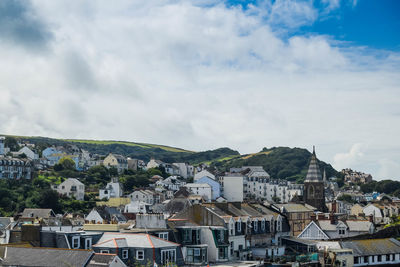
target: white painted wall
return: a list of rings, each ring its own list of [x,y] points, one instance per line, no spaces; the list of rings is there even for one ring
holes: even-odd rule
[[[223,193],[224,198],[229,202],[243,202],[243,176],[228,176],[230,175],[222,177]]]

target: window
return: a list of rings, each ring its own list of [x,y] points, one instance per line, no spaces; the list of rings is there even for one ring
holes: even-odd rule
[[[354,264],[356,264],[361,263],[359,261],[359,257],[354,257]]]
[[[100,250],[100,253],[109,254],[109,250]]]
[[[144,250],[137,250],[136,253],[136,260],[144,260]]]
[[[72,249],[78,249],[80,246],[80,236],[73,236],[72,239]]]
[[[218,242],[223,243],[225,240],[224,230],[222,229],[220,230],[216,230],[217,240]]]
[[[158,233],[158,237],[165,240],[168,240],[168,232],[161,232],[163,233]]]
[[[171,249],[167,250],[161,250],[161,260],[162,264],[175,263],[176,261],[176,250],[174,249]]]
[[[339,235],[344,235],[346,233],[346,229],[342,228],[339,228]]]
[[[122,252],[122,259],[128,259],[128,249],[123,249]]]
[[[85,241],[85,249],[91,249],[92,247],[92,239],[90,238],[86,238]]]
[[[234,234],[234,223],[231,223],[230,226],[230,235],[233,236]]]
[[[191,242],[191,235],[192,237],[191,229],[183,229],[183,241],[186,242]]]
[[[241,221],[237,222],[237,231],[240,232],[241,232],[241,222],[239,222]]]
[[[262,220],[261,223],[261,230],[264,231],[265,231],[265,220]]]
[[[364,263],[368,263],[368,256],[364,256]]]
[[[253,221],[253,227],[255,232],[259,231],[258,230],[258,221]]]
[[[218,256],[219,260],[224,259],[228,258],[227,257],[227,247],[219,247],[218,250]]]
[[[382,260],[382,256],[380,255],[378,255],[378,262],[381,262]]]

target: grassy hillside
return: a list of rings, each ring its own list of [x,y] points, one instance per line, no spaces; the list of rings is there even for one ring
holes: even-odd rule
[[[200,152],[195,152],[179,148],[162,145],[151,144],[120,141],[83,140],[79,139],[60,139],[41,137],[13,136],[14,138],[27,141],[35,144],[38,148],[40,150],[52,145],[61,146],[75,145],[80,148],[96,154],[106,155],[110,152],[144,160],[147,161],[153,157],[169,163],[176,162],[188,162],[192,164],[197,164],[205,162],[211,162],[214,160],[221,158],[228,158],[234,156],[240,156],[239,152],[233,150],[228,148],[222,148]]]
[[[239,156],[240,157],[235,157],[225,160],[214,161],[212,165],[222,171],[228,171],[231,167],[252,166],[263,166],[265,170],[269,173],[272,178],[286,179],[294,181],[302,182],[305,177],[307,172],[311,154],[308,150],[299,148],[279,147],[268,148],[270,149],[265,148],[261,151],[257,153]],[[325,168],[328,177],[336,175],[337,172],[330,164],[320,161],[318,162],[322,173]]]

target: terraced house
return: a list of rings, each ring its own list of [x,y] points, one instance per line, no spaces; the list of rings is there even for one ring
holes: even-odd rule
[[[27,159],[20,159],[8,157],[4,157],[0,156],[0,178],[17,179],[31,179],[33,170],[32,161]]]

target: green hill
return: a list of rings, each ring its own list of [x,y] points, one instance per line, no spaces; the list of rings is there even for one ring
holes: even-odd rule
[[[24,140],[34,144],[41,150],[51,145],[60,146],[75,145],[92,153],[103,155],[110,153],[120,154],[129,157],[141,159],[147,161],[153,157],[168,163],[177,162],[188,162],[192,164],[197,164],[205,162],[210,162],[217,159],[235,156],[240,156],[239,152],[233,150],[228,148],[221,148],[200,152],[196,152],[178,148],[162,145],[150,144],[122,141],[118,141],[106,140],[108,141],[94,140],[68,139],[59,139],[43,137],[11,136],[19,140]]]
[[[211,165],[222,171],[229,171],[229,168],[245,166],[263,166],[265,170],[269,173],[272,178],[287,179],[293,181],[302,182],[305,177],[307,172],[311,154],[308,150],[299,148],[279,147],[275,147],[271,148],[265,148],[261,151],[257,153],[233,157],[229,159],[220,161],[214,161]],[[318,162],[322,173],[324,168],[328,177],[337,175],[337,171],[329,164],[322,161]]]

